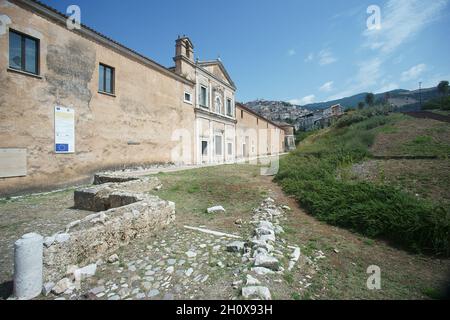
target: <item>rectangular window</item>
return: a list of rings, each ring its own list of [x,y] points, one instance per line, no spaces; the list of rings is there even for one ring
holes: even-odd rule
[[[215,152],[217,156],[221,156],[222,154],[222,136],[216,136],[215,139]]]
[[[241,116],[242,120],[244,116],[244,111],[242,109],[241,111]]]
[[[201,107],[207,108],[207,88],[203,86],[200,87],[200,92],[199,103]]]
[[[208,154],[208,142],[206,141],[202,141],[202,154],[203,156],[207,156]]]
[[[186,92],[184,94],[184,102],[188,103],[192,103],[192,98],[190,93]]]
[[[9,66],[10,68],[34,74],[39,74],[39,40],[15,31],[10,30],[9,35]]]
[[[99,92],[111,94],[114,94],[114,80],[115,72],[114,68],[107,66],[103,64],[99,64]]]
[[[232,156],[233,152],[233,145],[232,143],[228,143],[228,155],[231,156]]]
[[[232,116],[233,115],[232,108],[232,101],[231,99],[227,99],[227,114],[228,116]]]

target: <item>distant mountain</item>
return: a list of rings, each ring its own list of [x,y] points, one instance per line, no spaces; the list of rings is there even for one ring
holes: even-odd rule
[[[245,105],[254,111],[271,120],[276,121],[293,122],[302,117],[309,114],[313,111],[319,112],[333,105],[339,104],[346,109],[358,107],[358,103],[365,102],[367,91],[353,96],[335,100],[309,104],[302,106],[283,101],[273,101],[260,99],[245,103]],[[375,101],[387,101],[398,108],[397,111],[414,111],[420,108],[420,98],[423,103],[440,96],[437,87],[411,91],[409,90],[399,89],[377,94],[375,96]]]
[[[389,102],[400,107],[411,105],[419,103],[421,94],[422,95],[422,101],[427,101],[431,99],[435,98],[439,96],[436,86],[432,88],[426,88],[422,89],[420,94],[419,90],[410,91],[410,90],[399,89],[377,94],[375,96],[375,100],[383,100],[389,97]],[[365,98],[368,92],[364,92],[353,96],[335,100],[323,102],[309,104],[301,107],[311,110],[324,109],[336,104],[341,104],[345,109],[352,108],[357,108],[359,102],[365,102]]]

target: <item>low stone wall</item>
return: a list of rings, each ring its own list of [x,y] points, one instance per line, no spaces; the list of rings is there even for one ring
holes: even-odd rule
[[[74,191],[74,205],[76,209],[92,211],[96,212],[105,211],[114,208],[126,205],[139,201],[134,193],[142,193],[161,188],[161,184],[158,178],[154,177],[145,177],[141,179],[130,177],[125,177],[119,178],[128,182],[119,183],[109,182],[110,180],[117,181],[116,177],[104,175],[96,175],[98,181],[104,181],[104,183],[87,188]]]
[[[114,174],[97,174],[95,175],[94,176],[94,185],[99,185],[107,183],[122,183],[126,182],[139,180],[139,178],[137,177],[130,176],[126,176]]]
[[[75,196],[76,207],[93,211],[98,211],[103,208],[110,207],[111,209],[92,214],[81,220],[70,223],[65,230],[44,239],[44,281],[57,281],[64,277],[68,266],[75,265],[86,265],[92,263],[113,253],[120,247],[141,236],[147,236],[167,226],[175,220],[175,203],[159,199],[159,197],[142,193],[133,193],[133,190],[142,190],[161,187],[158,178],[145,178],[141,180],[131,181],[120,184],[109,183],[82,190],[76,191]]]

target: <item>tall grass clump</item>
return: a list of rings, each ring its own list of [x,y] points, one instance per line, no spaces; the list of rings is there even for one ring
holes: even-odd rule
[[[341,166],[359,162],[370,156],[369,148],[373,143],[377,130],[397,120],[399,115],[387,116],[375,113],[363,120],[347,126],[337,125],[325,134],[319,136],[281,160],[280,169],[276,179],[286,193],[293,195],[306,211],[320,220],[336,226],[347,228],[369,237],[383,239],[412,251],[450,256],[450,210],[425,200],[420,199],[395,187],[367,182],[348,181],[336,178],[336,170]]]

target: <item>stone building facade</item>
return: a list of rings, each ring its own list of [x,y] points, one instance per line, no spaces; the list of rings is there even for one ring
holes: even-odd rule
[[[295,129],[295,126],[289,123],[277,122],[278,125],[283,129],[285,136],[285,150],[288,151],[292,151],[296,149]]]
[[[236,144],[236,155],[238,159],[253,159],[257,157],[275,155],[285,151],[285,131],[273,122],[261,116],[249,108],[237,102],[236,107],[236,116],[237,120],[236,131],[237,135]]]
[[[236,88],[228,73],[220,60],[206,61],[202,61],[194,60],[194,48],[192,43],[188,37],[179,37],[176,42],[176,46],[175,67],[170,69],[176,73],[194,82],[195,86],[194,91],[185,93],[193,106],[195,115],[194,134],[194,138],[191,143],[194,149],[196,164],[230,163],[235,160],[236,123],[235,110],[235,96]]]
[[[179,37],[176,42],[175,67],[167,68],[85,26],[72,30],[66,28],[67,17],[35,0],[0,0],[0,196],[36,190],[52,189],[87,181],[100,170],[158,163],[205,164],[233,162],[244,156],[243,145],[245,138],[237,128],[248,125],[236,114],[240,112],[235,105],[236,87],[221,61],[195,61],[193,43],[186,37]],[[256,155],[274,154],[283,150],[284,137],[272,142],[270,134],[265,141],[259,141]],[[283,130],[267,121],[267,126],[283,136]],[[254,130],[264,126],[258,124],[257,116],[252,113]],[[72,112],[72,123],[69,115],[56,116],[58,112]],[[59,142],[67,134],[69,142]]]

